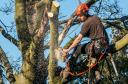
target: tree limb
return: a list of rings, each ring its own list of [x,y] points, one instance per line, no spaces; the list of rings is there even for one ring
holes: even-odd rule
[[[121,22],[115,22],[103,21],[103,22],[107,24],[108,28],[110,26],[112,26],[117,29],[118,29],[123,32],[124,35],[127,34],[128,30],[124,27],[121,26]]]
[[[19,39],[20,40],[23,42],[30,42],[31,41],[31,37],[29,33],[29,30],[27,25],[26,14],[26,8],[25,10],[26,6],[26,2],[22,0],[17,0],[16,3],[16,13],[15,11],[16,15],[15,13],[16,23],[17,31]]]
[[[1,32],[3,36],[11,42],[18,47],[19,45],[18,44],[18,40],[17,40],[10,35],[11,34],[6,33],[6,32],[0,25],[0,34]]]
[[[47,28],[48,22],[48,18],[47,13],[49,8],[47,7],[51,4],[49,0],[43,0],[39,2],[36,7],[36,11],[37,11],[35,16],[36,18],[35,19],[34,26],[35,32],[34,39],[35,43],[39,43],[40,42],[42,37],[44,37],[45,33],[48,29]]]
[[[12,68],[9,62],[7,57],[6,56],[6,55],[0,46],[0,59],[2,63],[5,68],[6,74],[7,74],[7,78],[10,83],[11,84],[13,84],[15,82],[15,78],[14,77]]]
[[[122,30],[122,27],[118,25],[114,22],[104,21],[106,24],[113,26],[119,29],[120,30]]]
[[[55,72],[56,74],[55,70],[56,71],[57,64],[57,60],[55,56],[56,56],[55,53],[56,53],[55,50],[57,49],[58,45],[58,39],[57,41],[58,37],[58,20],[59,8],[60,6],[58,2],[54,1],[52,3],[51,12],[48,13],[48,14],[50,21],[50,55],[49,60],[48,71],[49,83],[52,84],[56,84],[57,83]]]
[[[26,2],[27,4],[26,0],[25,1],[23,0],[16,0],[16,4],[15,8],[16,10],[15,14],[16,24],[17,30],[18,38],[20,42],[19,44],[22,54],[24,60],[24,56],[26,51],[29,47],[30,43],[32,40],[32,36],[30,35],[27,23],[26,13],[27,15],[26,10]]]
[[[127,33],[124,37],[115,43],[115,48],[117,51],[121,49],[127,45],[128,45],[128,35]]]
[[[100,0],[87,0],[86,2],[88,6],[90,6],[99,1]]]

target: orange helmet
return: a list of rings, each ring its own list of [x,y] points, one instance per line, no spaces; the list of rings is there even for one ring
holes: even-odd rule
[[[76,16],[81,16],[85,14],[88,10],[89,8],[86,3],[83,3],[79,5],[76,10]]]

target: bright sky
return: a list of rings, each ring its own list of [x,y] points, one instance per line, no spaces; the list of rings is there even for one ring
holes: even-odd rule
[[[7,52],[7,57],[12,58],[8,60],[12,60],[9,62],[13,63],[13,61],[14,61],[20,57],[21,55],[20,51],[6,39],[0,34],[0,45],[4,50],[6,54]],[[76,8],[78,5],[78,0],[65,0],[61,2],[60,5],[61,5],[60,10],[60,14],[63,13],[61,16],[63,15],[64,17],[65,15],[68,16],[64,18],[64,19],[69,17]],[[10,23],[14,21],[14,13],[7,15],[4,13],[0,12],[0,20],[1,20],[7,25],[11,25]],[[128,3],[128,0],[118,0],[119,2],[119,6],[121,7],[124,14],[128,15],[128,5],[127,7]],[[3,7],[1,8],[5,7],[5,3],[7,5],[10,5],[7,3],[11,0],[0,0],[0,8]],[[72,31],[81,25],[78,25],[73,28],[70,30]],[[75,33],[78,34],[80,30],[76,30]],[[64,41],[64,43],[69,39],[68,37],[67,40]],[[72,37],[74,34],[71,34]],[[82,0],[80,1],[84,1],[86,0]],[[109,32],[110,34],[110,30],[108,30]],[[0,24],[1,25],[3,26],[1,23]],[[11,35],[15,36],[12,34],[11,34]]]
[[[10,42],[6,39],[0,34],[0,45],[3,49],[7,55],[8,58],[9,56],[9,62],[10,60],[11,64],[14,64],[15,66],[15,62],[21,55],[20,51],[18,51],[17,47],[16,47]],[[10,26],[11,26],[12,22],[14,22],[14,13],[4,14],[6,13],[0,12],[0,19],[5,25]],[[0,8],[4,8],[6,6],[10,6],[9,1],[11,0],[0,0]],[[11,35],[16,37],[16,34],[15,36],[16,32],[14,35],[14,33],[10,33]],[[4,26],[0,23],[0,24],[3,28]]]

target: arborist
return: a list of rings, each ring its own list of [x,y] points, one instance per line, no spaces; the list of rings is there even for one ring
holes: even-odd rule
[[[76,61],[79,55],[80,57],[80,54],[87,54],[91,62],[92,63],[88,64],[89,67],[96,63],[99,53],[103,51],[101,50],[103,50],[108,47],[109,42],[107,34],[103,25],[99,17],[94,15],[95,16],[93,16],[88,13],[89,7],[89,5],[85,3],[81,3],[77,8],[75,12],[75,16],[77,16],[78,20],[78,21],[83,22],[83,24],[80,32],[73,42],[68,49],[63,49],[64,52],[67,53],[71,50],[75,48],[75,52],[73,53],[73,57],[75,60],[73,61]],[[85,37],[88,37],[92,40],[88,43],[79,45],[78,47],[78,45],[82,39],[83,38]],[[100,77],[100,73],[98,69],[98,67],[95,71],[95,75],[97,80],[99,80],[101,76]],[[69,22],[70,24],[70,21]]]

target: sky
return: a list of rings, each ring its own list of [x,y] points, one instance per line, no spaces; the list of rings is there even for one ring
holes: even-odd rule
[[[18,63],[19,66],[20,65],[22,64],[20,62],[19,64],[18,61],[16,64],[17,58],[18,60],[20,56],[21,58],[21,53],[20,52],[15,45],[14,45],[9,41],[6,39],[0,34],[0,45],[6,54],[9,59],[10,63],[14,66],[17,66],[17,64]],[[6,14],[2,12],[0,12],[0,19],[5,25],[10,26],[11,26],[14,21],[14,13],[10,13]],[[6,6],[10,7],[9,6],[13,4],[9,4],[9,1],[12,1],[10,0],[0,0],[0,8],[4,8]],[[8,32],[10,33],[8,34],[11,34],[13,37],[18,38],[16,36],[16,32],[15,34],[14,31],[16,31],[17,30],[13,30],[13,32]],[[3,24],[0,23],[1,26],[4,27]],[[14,7],[13,8],[14,10]],[[14,24],[15,26],[15,23]]]
[[[7,55],[7,57],[8,57],[10,62],[15,65],[15,63],[14,63],[21,55],[20,51],[17,49],[18,48],[6,39],[0,34],[0,45]],[[4,14],[6,13],[0,12],[0,20],[5,24],[8,26],[11,26],[14,21],[14,13]],[[0,0],[0,8],[4,8],[6,6],[10,6],[9,1],[11,0]],[[10,31],[9,34],[11,34],[13,37],[18,38],[16,36],[16,32],[15,35],[13,30],[12,34]],[[1,26],[4,27],[3,24],[0,23]],[[14,7],[13,8],[14,10]]]
[[[14,60],[15,61],[21,56],[21,52],[17,49],[18,48],[6,39],[0,34],[0,45],[3,49],[7,55],[8,58],[9,56],[9,61],[14,64]],[[70,16],[76,8],[78,5],[78,0],[65,0],[61,2],[60,3],[60,16],[66,16],[66,17],[62,19],[65,19],[70,17]],[[4,13],[0,12],[0,20],[7,25],[11,25],[11,24],[14,20],[14,13],[11,13],[7,15]],[[128,3],[128,0],[117,0],[119,1],[119,5],[122,9],[122,12],[126,15],[128,15],[128,5],[127,7]],[[11,0],[0,0],[0,8],[6,7],[5,6],[5,5],[9,5],[9,3],[7,3]],[[69,31],[71,32],[75,30],[75,33],[71,34],[71,37],[80,32],[80,30],[76,30],[76,28],[80,27],[82,25],[76,25],[75,27],[71,27],[73,28]],[[66,40],[64,40],[63,44],[69,40],[70,38],[68,35]],[[110,35],[111,31],[112,30],[107,30]],[[15,35],[13,33],[9,33],[13,36]],[[82,0],[80,1],[84,1],[86,0]],[[3,26],[1,23],[0,24],[1,25]],[[60,18],[62,17],[58,17]]]

